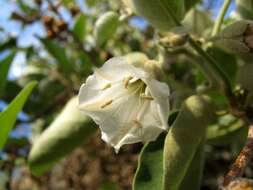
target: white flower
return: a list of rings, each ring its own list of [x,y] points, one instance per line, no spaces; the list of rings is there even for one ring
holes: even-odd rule
[[[95,70],[94,74],[88,77],[85,84],[82,85],[79,94],[79,106],[81,110],[92,118],[99,126],[102,132],[102,139],[115,148],[117,153],[122,145],[134,143],[143,141],[146,142],[155,140],[161,132],[167,129],[167,122],[169,110],[169,103],[168,99],[169,93],[169,89],[167,85],[158,81],[149,73],[142,68],[131,65],[122,56],[117,58],[113,58],[108,61],[100,68]]]

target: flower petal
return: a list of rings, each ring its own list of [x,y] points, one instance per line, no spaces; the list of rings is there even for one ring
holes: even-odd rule
[[[130,143],[154,141],[161,132],[167,129],[167,122],[169,107],[169,103],[168,99],[169,93],[169,89],[167,85],[154,79],[151,74],[140,68],[134,66],[127,63],[126,59],[122,58],[113,58],[105,63],[101,68],[95,70],[94,74],[87,78],[86,83],[82,85],[79,94],[79,105],[80,109],[92,118],[99,126],[102,132],[102,139],[114,147],[117,152],[123,144],[132,144]]]

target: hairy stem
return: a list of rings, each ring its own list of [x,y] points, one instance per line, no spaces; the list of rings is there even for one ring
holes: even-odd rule
[[[242,176],[244,171],[246,167],[250,162],[253,156],[253,124],[252,124],[249,126],[248,137],[245,145],[239,154],[232,166],[230,170],[224,178],[223,185],[223,187],[225,187],[231,183],[229,182],[231,182],[237,178]]]
[[[231,2],[231,0],[225,0],[223,5],[220,10],[218,17],[216,21],[212,32],[212,36],[213,36],[217,35],[220,31],[225,15],[228,9]]]

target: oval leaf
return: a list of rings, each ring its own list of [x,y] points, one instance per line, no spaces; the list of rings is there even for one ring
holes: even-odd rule
[[[64,72],[67,73],[72,69],[72,65],[67,56],[66,53],[65,49],[62,47],[55,41],[48,39],[40,39],[43,44],[47,50],[56,60],[59,66],[59,70]]]
[[[158,139],[154,142],[151,142],[145,145],[142,150],[140,154],[138,167],[134,178],[133,185],[133,190],[160,190],[162,189],[163,171],[163,150],[164,144],[165,134],[161,134]]]
[[[86,17],[85,15],[81,13],[76,19],[73,30],[73,32],[76,37],[81,42],[83,42],[86,30]]]
[[[210,99],[206,96],[192,96],[185,101],[177,118],[167,135],[164,146],[164,183],[163,190],[177,190],[185,175],[188,169],[196,151],[202,139],[205,137],[206,127],[213,118],[212,105]]]
[[[129,6],[135,12],[146,19],[155,27],[160,30],[168,30],[177,25],[175,21],[176,20],[180,21],[183,19],[185,12],[184,0],[131,0],[124,0],[125,4]]]
[[[203,174],[204,160],[204,149],[205,141],[203,138],[202,141],[199,146],[193,158],[181,184],[180,185],[179,190],[188,190],[190,189],[197,190],[201,189],[201,182]]]
[[[15,52],[12,52],[11,54],[6,57],[2,60],[0,62],[0,73],[1,71],[0,78],[0,98],[3,94],[5,89],[7,77],[8,77],[8,73],[12,62],[15,56]]]

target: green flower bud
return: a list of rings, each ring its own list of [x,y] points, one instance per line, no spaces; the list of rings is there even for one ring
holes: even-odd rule
[[[216,40],[217,44],[222,46],[232,51],[240,53],[248,53],[252,51],[253,49],[253,22],[245,20],[243,20],[235,22],[228,26],[221,32]]]
[[[158,0],[160,1],[154,0],[123,0],[123,2],[137,14],[143,17],[149,21],[153,26],[160,30],[161,30],[165,31],[170,29],[176,25],[174,21],[173,17],[180,21],[181,20],[183,19],[185,11],[184,0]]]

